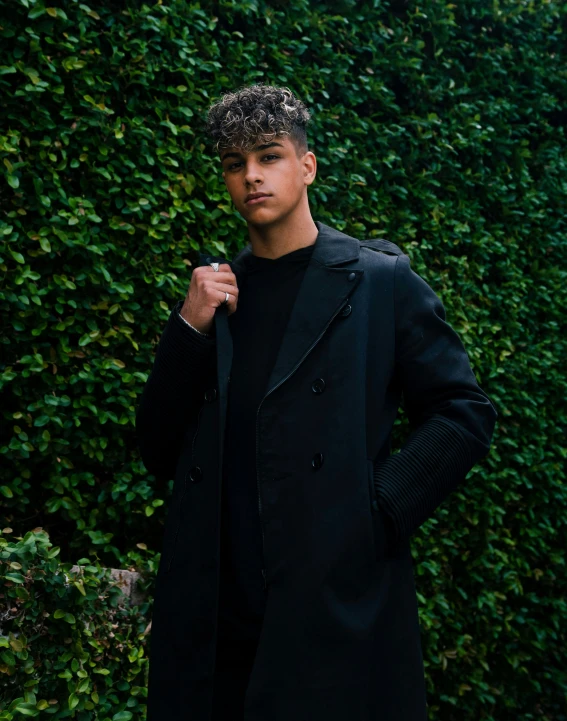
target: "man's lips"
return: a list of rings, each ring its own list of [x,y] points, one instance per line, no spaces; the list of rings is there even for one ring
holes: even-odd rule
[[[264,200],[269,197],[272,197],[268,194],[264,194],[263,193],[259,194],[251,194],[245,198],[245,204],[253,204],[258,203]]]

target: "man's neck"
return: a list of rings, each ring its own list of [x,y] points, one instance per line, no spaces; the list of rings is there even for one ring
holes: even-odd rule
[[[315,243],[318,233],[317,227],[309,211],[306,213],[293,215],[285,219],[280,223],[262,227],[248,225],[249,236],[253,255],[274,259],[298,249]]]

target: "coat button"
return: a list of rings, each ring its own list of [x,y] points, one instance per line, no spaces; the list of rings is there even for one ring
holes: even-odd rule
[[[325,388],[325,383],[324,379],[320,378],[317,378],[312,384],[312,389],[314,393],[322,393]]]
[[[356,273],[352,272],[348,275],[348,280],[351,281],[353,281],[356,277]]]
[[[205,400],[208,402],[212,402],[216,399],[217,395],[217,393],[216,388],[210,388],[205,391]]]
[[[318,453],[316,454],[315,454],[312,460],[312,467],[316,470],[317,470],[322,467],[323,462],[323,458],[324,458],[322,453]]]
[[[344,306],[340,314],[342,317],[346,317],[351,314],[352,308],[350,304],[348,304]]]
[[[197,466],[193,466],[188,472],[187,475],[190,481],[194,483],[201,481],[202,477],[202,472],[201,468]]]

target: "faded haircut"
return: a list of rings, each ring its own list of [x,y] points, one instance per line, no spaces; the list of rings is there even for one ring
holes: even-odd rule
[[[257,144],[271,142],[276,136],[289,136],[294,143],[298,154],[304,154],[308,149],[306,126],[311,116],[306,106],[286,87],[277,87],[260,83],[255,85],[244,87],[235,92],[225,94],[209,108],[206,128],[217,152],[232,146],[241,148],[243,152],[249,152]]]

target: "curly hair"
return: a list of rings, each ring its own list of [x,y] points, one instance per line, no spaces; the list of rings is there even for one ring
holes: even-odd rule
[[[239,89],[238,91],[225,94],[209,108],[207,120],[207,132],[213,141],[217,152],[232,146],[241,148],[244,152],[248,152],[259,142],[269,142],[277,136],[288,136],[295,141],[296,149],[304,153],[308,150],[306,126],[311,116],[306,106],[286,87],[278,87],[261,83]]]

